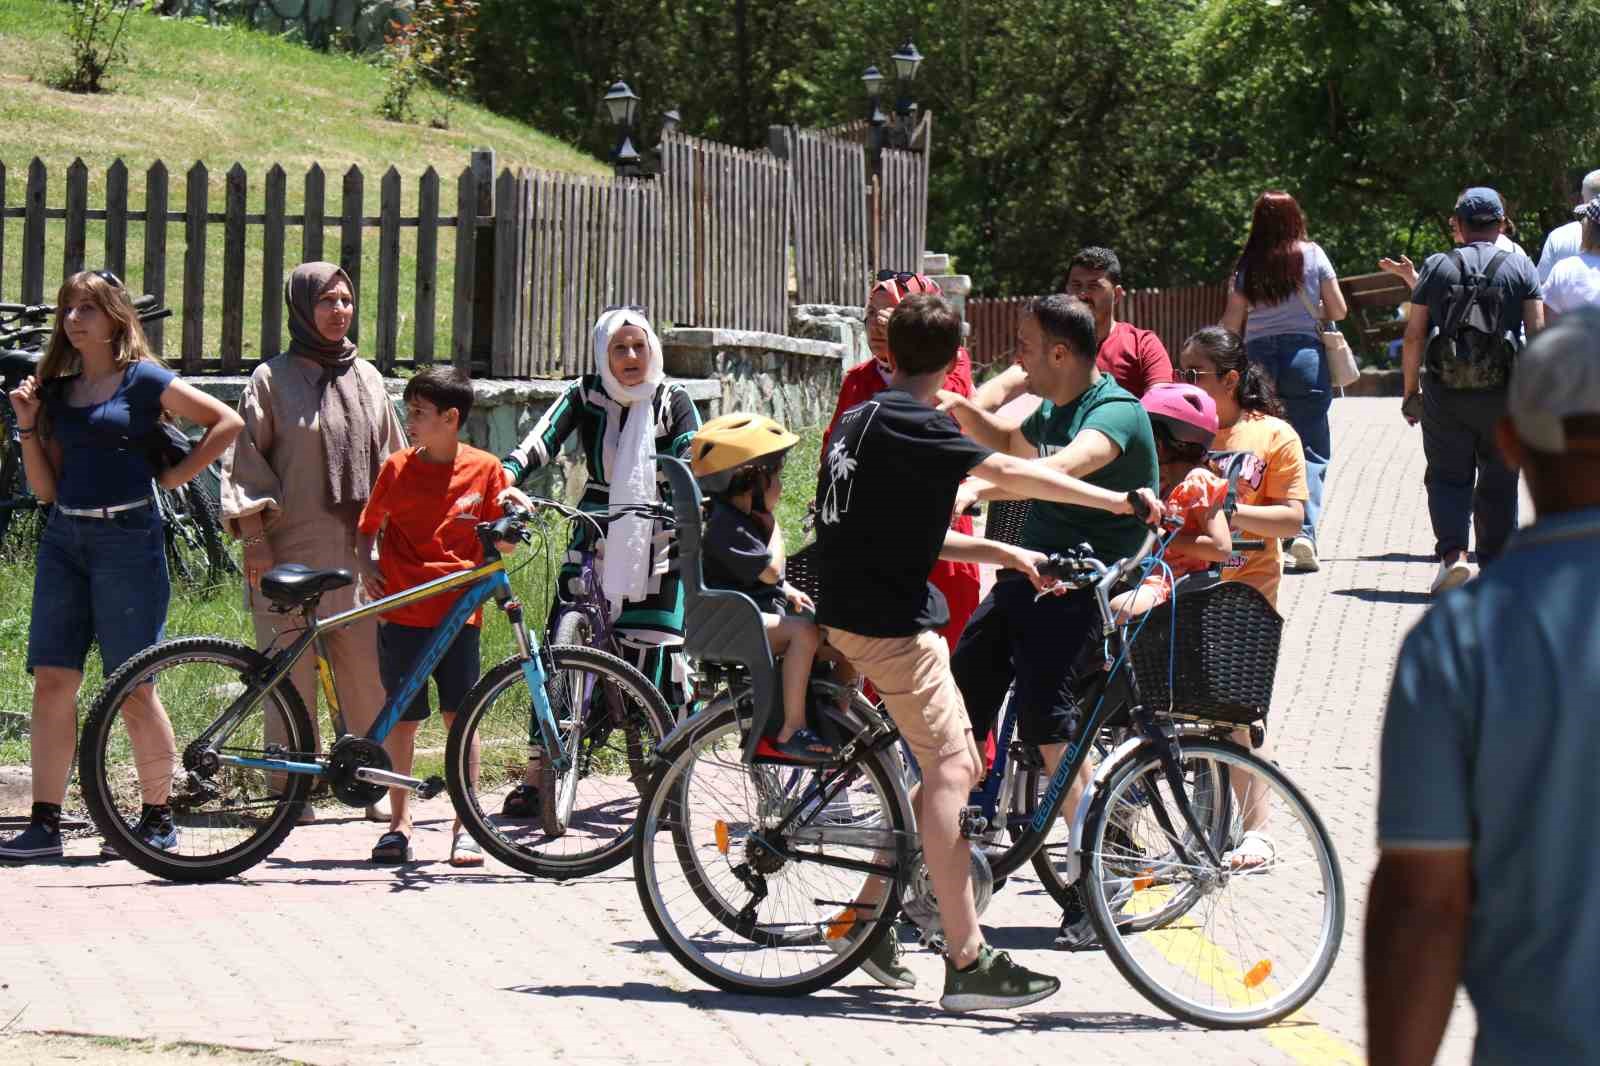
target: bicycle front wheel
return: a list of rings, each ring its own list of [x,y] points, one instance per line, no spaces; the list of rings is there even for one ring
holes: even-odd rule
[[[246,645],[214,638],[188,638],[155,645],[132,657],[109,678],[87,716],[81,741],[79,776],[86,806],[102,835],[124,858],[148,872],[174,881],[214,881],[238,874],[265,859],[291,831],[312,783],[308,775],[277,773],[216,762],[210,755],[316,761],[313,724],[295,690],[286,683],[260,694],[254,706],[203,750],[189,751],[193,742],[249,691],[268,660]],[[144,807],[164,803],[171,806],[173,826],[170,837],[140,831]]]
[[[566,772],[543,774],[538,782],[527,781],[531,746],[542,746],[520,660],[511,658],[489,670],[469,694],[451,729],[446,752],[448,786],[458,817],[484,850],[511,867],[533,875],[563,880],[604,871],[626,860],[648,765],[671,717],[664,700],[644,676],[618,658],[589,647],[548,646],[546,693],[562,741],[575,736],[578,742],[567,749],[572,761]],[[559,827],[548,826],[539,806],[507,805],[511,790],[523,784],[566,790],[561,806],[567,817]]]
[[[1235,745],[1215,740],[1184,740],[1177,774],[1169,774],[1157,750],[1141,748],[1112,771],[1091,807],[1085,830],[1085,895],[1091,920],[1114,965],[1152,1003],[1179,1019],[1211,1028],[1248,1028],[1271,1024],[1303,1006],[1322,985],[1337,955],[1344,921],[1344,889],[1334,846],[1318,815],[1291,781],[1272,764]],[[1182,814],[1180,794],[1196,814],[1193,825]],[[1248,830],[1255,839],[1254,847],[1240,847]],[[1200,843],[1209,837],[1216,861]]]
[[[671,953],[696,976],[723,990],[768,995],[804,995],[834,983],[859,965],[892,929],[899,904],[899,890],[889,877],[831,864],[843,861],[893,867],[911,843],[905,838],[908,819],[895,786],[896,768],[887,753],[866,751],[841,772],[743,764],[738,710],[727,704],[720,710],[708,708],[693,718],[647,791],[634,848],[636,886],[652,927]],[[781,838],[767,835],[794,813]],[[772,848],[776,842],[793,849],[788,857]]]

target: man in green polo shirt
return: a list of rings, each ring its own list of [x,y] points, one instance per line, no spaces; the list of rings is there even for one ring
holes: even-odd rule
[[[951,393],[941,394],[941,401],[969,436],[991,449],[1027,458],[1043,457],[1060,471],[1120,493],[1158,486],[1158,466],[1151,425],[1138,399],[1096,368],[1096,321],[1088,304],[1059,293],[1034,300],[1019,326],[1019,361],[1027,376],[1027,390],[1043,399],[1039,408],[1020,423],[1008,422]],[[1001,570],[993,588],[970,619],[952,657],[952,668],[978,738],[995,727],[1006,691],[1015,679],[1018,736],[1024,743],[1038,746],[1051,773],[1082,723],[1070,690],[1070,671],[1085,641],[1098,631],[1100,619],[1091,588],[1039,599],[1022,575]],[[1069,505],[1034,500],[1021,534],[1022,546],[1047,553],[1066,551],[1085,543],[1106,563],[1133,554],[1141,546],[1146,530],[1137,519]],[[1093,943],[1086,914],[1068,909],[1057,945],[1076,949]],[[961,498],[1002,499],[1008,495],[992,485],[969,482]],[[1072,811],[1089,776],[1083,772],[1073,786],[1063,810]]]

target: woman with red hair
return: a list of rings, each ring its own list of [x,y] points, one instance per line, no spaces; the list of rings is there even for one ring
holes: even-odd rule
[[[1332,448],[1328,414],[1332,399],[1329,368],[1322,339],[1323,322],[1343,319],[1348,311],[1330,261],[1320,246],[1308,239],[1305,218],[1295,199],[1285,191],[1267,190],[1255,202],[1250,232],[1236,265],[1222,326],[1243,336],[1249,361],[1261,365],[1274,383],[1288,420],[1303,444],[1309,494],[1301,532],[1286,545],[1296,570],[1317,571],[1316,529],[1321,510],[1323,485]]]
[[[867,341],[873,357],[846,372],[837,405],[823,438],[822,453],[825,461],[831,435],[842,413],[885,389],[895,366],[887,342],[887,326],[894,309],[907,295],[919,293],[940,294],[939,285],[926,275],[881,270],[869,291],[866,313]],[[949,606],[950,621],[939,632],[952,650],[980,600],[979,568],[975,563],[938,561],[928,580],[942,592]],[[974,389],[969,352],[961,348],[942,388],[970,398]],[[972,518],[962,515],[953,520],[951,528],[963,534],[973,534]]]

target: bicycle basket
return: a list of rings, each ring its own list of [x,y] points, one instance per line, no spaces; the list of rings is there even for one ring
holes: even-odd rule
[[[1148,707],[1189,717],[1247,725],[1265,717],[1270,705],[1284,621],[1258,590],[1239,582],[1225,582],[1179,596],[1151,612],[1130,649],[1143,703]],[[1175,661],[1171,657],[1174,608],[1177,612]]]
[[[992,501],[988,506],[983,534],[986,539],[1012,545],[1020,544],[1022,529],[1030,509],[1030,501],[1024,500]]]

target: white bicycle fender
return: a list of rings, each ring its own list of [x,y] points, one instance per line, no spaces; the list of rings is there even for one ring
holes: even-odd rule
[[[1082,847],[1083,831],[1089,809],[1110,774],[1136,750],[1146,742],[1141,737],[1135,736],[1125,740],[1102,760],[1093,776],[1091,787],[1085,789],[1074,811],[1070,825],[1068,857],[1067,883],[1076,883],[1082,871]]]

